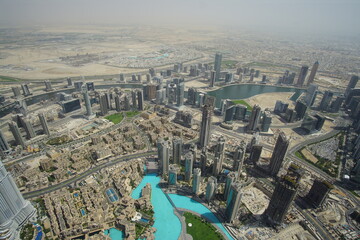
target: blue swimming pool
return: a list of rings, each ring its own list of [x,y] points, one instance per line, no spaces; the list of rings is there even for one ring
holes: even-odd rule
[[[149,223],[149,220],[147,219],[141,218],[140,221],[145,223]]]
[[[123,232],[115,228],[111,228],[109,229],[104,231],[105,236],[106,235],[109,235],[112,240],[123,240],[124,238],[125,237]]]
[[[176,207],[190,210],[200,214],[204,216],[209,220],[214,223],[225,233],[228,238],[234,240],[231,236],[220,222],[218,218],[206,207],[200,203],[188,197],[175,194],[169,194],[169,196],[174,203]]]
[[[118,201],[119,199],[119,197],[118,196],[112,188],[108,189],[106,191],[107,196],[112,203]]]
[[[83,217],[84,216],[86,215],[86,211],[82,208],[81,207],[80,211]]]
[[[160,177],[157,177],[156,174],[147,174],[143,179],[139,185],[134,190],[132,193],[132,198],[137,199],[141,196],[141,189],[147,184],[145,183],[150,183],[152,188],[152,196],[151,201],[154,208],[154,212],[155,222],[153,226],[158,230],[155,233],[156,239],[163,240],[177,240],[180,235],[181,229],[181,225],[180,221],[173,211],[173,207],[172,206],[158,185],[160,181]]]

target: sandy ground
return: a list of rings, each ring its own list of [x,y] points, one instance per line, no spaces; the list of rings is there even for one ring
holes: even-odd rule
[[[178,61],[189,61],[189,59],[183,59],[176,57],[182,54],[194,53],[198,57],[202,57],[200,51],[196,51],[191,45],[200,42],[211,40],[219,36],[220,32],[213,28],[206,28],[206,31],[197,31],[196,29],[162,28],[139,27],[135,28],[131,27],[83,26],[79,27],[35,28],[33,30],[34,36],[23,35],[28,44],[17,43],[6,43],[0,44],[1,53],[0,60],[0,75],[28,79],[36,79],[59,78],[73,76],[109,75],[123,73],[134,73],[148,70],[148,67],[138,68],[130,68],[112,62],[112,57],[125,58],[130,58],[140,56],[148,56],[154,54],[162,54],[162,49],[171,49],[167,52],[172,58],[171,62],[155,68],[172,68],[174,63]],[[65,64],[59,57],[93,54],[102,57],[107,56],[103,59],[97,59],[78,67]],[[198,62],[208,62],[206,54],[202,54],[204,58],[196,60]],[[18,29],[19,35],[31,31]],[[140,57],[139,63],[143,62]],[[40,36],[35,36],[37,32]]]
[[[276,101],[279,100],[289,103],[289,108],[293,108],[294,106],[293,102],[289,99],[293,94],[294,93],[284,92],[279,92],[277,93],[267,93],[259,94],[244,100],[250,104],[252,106],[256,104],[257,104],[263,109],[269,108],[270,109],[274,109]]]

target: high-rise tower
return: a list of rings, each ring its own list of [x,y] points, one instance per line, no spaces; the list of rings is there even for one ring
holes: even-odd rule
[[[294,165],[289,167],[288,173],[279,180],[276,185],[268,206],[264,213],[264,214],[271,223],[278,225],[282,223],[296,195],[298,187],[299,181],[303,174],[303,170]]]
[[[215,81],[219,81],[220,79],[221,64],[222,60],[222,54],[218,53],[216,53],[215,58],[214,66],[215,74]]]
[[[222,136],[220,136],[218,140],[218,142],[215,148],[213,171],[213,175],[216,176],[221,172],[225,153],[225,138]]]
[[[305,80],[308,70],[309,67],[304,65],[305,66],[302,66],[300,71],[298,79],[296,85],[301,87],[302,86],[304,85]]]
[[[211,201],[214,196],[216,192],[217,184],[217,180],[214,176],[210,176],[208,179],[208,181],[206,189],[205,199],[209,202]]]
[[[230,189],[227,199],[227,204],[226,208],[225,213],[227,220],[227,222],[232,222],[237,216],[238,211],[241,204],[241,187],[239,183],[232,183]]]
[[[278,137],[277,140],[275,147],[270,160],[270,173],[272,176],[276,176],[281,167],[283,161],[286,155],[287,150],[289,145],[289,141],[288,140],[283,132],[281,132]]]
[[[319,62],[317,60],[313,65],[313,66],[310,73],[307,84],[308,85],[312,84],[314,82],[315,76],[319,66]]]
[[[181,162],[182,150],[182,139],[180,138],[174,138],[172,142],[172,147],[173,145],[172,152],[172,159],[174,164],[179,164],[179,166]]]
[[[325,181],[315,180],[309,192],[306,197],[307,200],[316,208],[320,207],[324,202],[329,193],[333,187],[333,185],[328,182]]]
[[[169,171],[169,148],[167,142],[162,139],[159,139],[157,143],[158,155],[158,159],[161,171],[161,172],[163,175],[167,175]]]
[[[207,153],[206,148],[203,148],[201,152],[200,158],[201,172],[202,176],[205,176],[206,172],[207,160]]]
[[[48,135],[49,137],[50,135],[50,131],[48,127],[47,121],[45,116],[44,113],[39,113],[38,115],[41,125],[43,129],[44,134]]]
[[[88,91],[86,87],[86,86],[85,84],[82,88],[83,95],[85,103],[86,111],[86,116],[88,119],[92,117],[93,115],[93,114],[92,110],[89,96]]]
[[[11,150],[9,145],[2,132],[1,131],[0,129],[0,152],[6,153],[10,151]]]
[[[233,171],[238,173],[238,175],[240,175],[243,164],[243,163],[245,156],[246,149],[244,144],[242,145],[238,145],[235,150],[233,157]]]
[[[359,79],[359,77],[355,75],[352,75],[349,82],[347,87],[345,91],[345,97],[348,97],[349,93],[350,93],[351,89],[355,88]]]
[[[201,174],[201,170],[199,168],[195,168],[193,172],[193,173],[192,190],[194,194],[198,195],[199,193],[200,188]]]
[[[202,118],[200,130],[200,146],[202,147],[206,147],[208,144],[210,137],[211,123],[212,113],[213,109],[211,105],[204,105],[202,111]]]
[[[9,126],[10,130],[12,133],[14,137],[15,141],[17,145],[21,145],[23,148],[27,148],[26,147],[25,141],[20,132],[20,130],[15,122],[9,122]]]
[[[227,200],[230,192],[231,185],[235,182],[237,178],[237,174],[235,172],[231,172],[226,176],[225,185],[224,196],[224,200]]]
[[[27,139],[30,139],[35,137],[36,135],[33,127],[29,120],[25,118],[20,119],[22,120],[22,124],[24,128],[27,135]]]
[[[144,101],[143,92],[142,90],[138,90],[137,93],[138,109],[138,110],[143,111],[144,109]]]
[[[249,123],[247,127],[247,130],[250,132],[255,132],[258,126],[260,119],[261,113],[261,109],[259,105],[254,105],[252,112],[249,119]]]
[[[0,233],[1,239],[10,239],[8,240],[18,239],[19,229],[31,218],[36,214],[36,211],[29,201],[24,200],[24,199],[14,181],[10,174],[7,171],[1,161],[0,164]]]
[[[194,158],[192,152],[191,154],[190,152],[185,155],[185,181],[189,182],[191,180],[193,169],[193,162]]]

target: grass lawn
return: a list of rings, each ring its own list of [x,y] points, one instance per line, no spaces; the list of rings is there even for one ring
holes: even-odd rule
[[[115,124],[119,123],[123,120],[124,116],[122,113],[116,113],[105,117],[105,119],[106,119],[114,123]]]
[[[222,60],[221,67],[221,68],[232,69],[236,68],[236,64],[239,62],[235,60],[224,60],[223,62]]]
[[[141,112],[137,111],[128,111],[127,113],[126,111],[126,116],[129,118],[133,117],[139,114]]]
[[[0,76],[0,82],[14,82],[15,80],[15,82],[19,81],[19,79],[11,77],[4,76]]]
[[[233,100],[232,102],[236,104],[241,104],[247,106],[247,110],[252,111],[253,107],[252,109],[252,105],[251,107],[245,100]]]
[[[184,215],[186,224],[186,230],[188,234],[190,234],[193,238],[193,240],[205,240],[203,239],[212,240],[222,240],[224,239],[222,235],[221,234],[217,232],[217,229],[204,219],[191,213],[185,211]],[[190,228],[188,225],[190,222],[192,225]]]

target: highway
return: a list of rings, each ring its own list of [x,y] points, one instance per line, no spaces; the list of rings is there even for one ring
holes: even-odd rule
[[[109,167],[123,161],[128,161],[132,159],[144,157],[146,157],[157,154],[157,152],[155,151],[149,151],[142,153],[138,153],[130,155],[122,156],[113,160],[109,161],[93,167],[82,173],[74,177],[57,184],[55,184],[45,188],[33,191],[28,192],[23,194],[24,198],[28,199],[38,197],[44,194],[51,193],[49,192],[55,191],[64,187],[68,186],[68,185],[83,179],[92,174],[100,170],[105,167]]]

